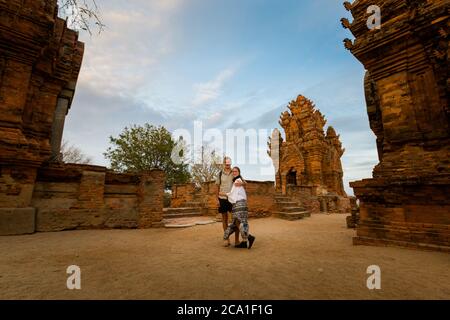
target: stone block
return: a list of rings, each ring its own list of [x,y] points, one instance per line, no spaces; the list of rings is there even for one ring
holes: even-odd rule
[[[36,231],[35,225],[36,225],[36,208],[0,208],[0,235],[14,235],[31,234]]]

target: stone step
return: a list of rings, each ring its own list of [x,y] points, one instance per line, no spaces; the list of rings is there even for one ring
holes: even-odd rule
[[[202,204],[201,202],[195,201],[189,201],[185,203],[186,208],[187,207],[194,208],[200,208]]]
[[[291,198],[286,196],[276,196],[274,197],[276,201],[291,201]]]
[[[163,216],[164,218],[169,217],[179,218],[180,217],[187,217],[198,216],[202,215],[201,210],[202,212],[201,208],[193,207],[182,207],[180,208],[167,208],[163,209]]]
[[[292,206],[294,207],[285,207],[281,208],[281,211],[284,212],[302,212],[306,211],[305,208],[297,206]]]
[[[275,199],[275,202],[278,204],[279,203],[294,202],[293,200],[289,199]]]
[[[165,213],[175,213],[192,212],[196,211],[199,209],[192,207],[170,207],[168,208],[164,208],[163,211]]]
[[[298,203],[293,201],[278,201],[276,202],[279,207],[291,207],[298,206]]]
[[[196,225],[195,223],[172,223],[169,221],[164,225],[166,229],[167,228],[185,228],[192,227]]]
[[[296,220],[302,219],[304,218],[307,211],[302,211],[298,212],[275,212],[275,215],[280,218],[282,219],[291,221]]]
[[[196,211],[194,212],[190,212],[172,213],[167,213],[163,214],[163,218],[166,219],[184,218],[193,217],[198,217],[202,216],[202,213],[200,211]]]
[[[198,225],[205,225],[209,224],[216,223],[213,219],[207,217],[191,218],[193,217],[189,218],[182,218],[164,219],[163,222],[165,227],[168,228],[183,228],[192,227]]]

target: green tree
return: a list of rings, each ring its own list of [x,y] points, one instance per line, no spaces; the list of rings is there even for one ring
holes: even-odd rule
[[[174,149],[177,143],[172,137],[169,131],[162,126],[156,127],[147,123],[143,126],[134,125],[130,128],[126,127],[117,138],[110,136],[110,146],[104,154],[105,158],[109,160],[113,170],[121,172],[135,172],[135,173],[152,169],[162,169],[166,174],[166,187],[169,188],[174,184],[185,183],[190,180],[190,176],[188,164],[184,160],[174,163],[171,156]],[[181,150],[179,154],[183,160],[185,150]]]

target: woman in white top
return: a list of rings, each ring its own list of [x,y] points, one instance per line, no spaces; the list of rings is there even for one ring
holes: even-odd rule
[[[228,226],[224,233],[224,243],[227,247],[229,243],[228,240],[231,234],[239,230],[241,234],[243,241],[239,244],[234,246],[240,248],[246,248],[250,249],[252,247],[255,237],[249,234],[248,215],[247,197],[245,189],[241,184],[245,184],[245,180],[241,177],[240,170],[237,166],[232,169],[233,179],[233,186],[231,190],[227,195],[228,196],[228,200],[232,205],[232,212],[233,218],[231,222]]]

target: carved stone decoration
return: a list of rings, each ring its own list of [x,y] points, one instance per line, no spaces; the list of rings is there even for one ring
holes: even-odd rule
[[[320,111],[315,109],[314,104],[308,99],[301,95],[294,101],[291,101],[288,106],[289,110],[282,113],[279,122],[284,131],[286,139],[280,141],[278,150],[269,149],[269,155],[279,154],[279,166],[276,172],[276,190],[286,195],[286,190],[290,185],[305,186],[316,186],[322,195],[331,194],[346,197],[343,185],[343,173],[341,160],[344,150],[338,136],[333,128],[329,126],[325,134],[324,129],[326,121]],[[269,142],[269,148],[273,147],[273,141]]]

